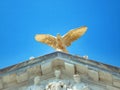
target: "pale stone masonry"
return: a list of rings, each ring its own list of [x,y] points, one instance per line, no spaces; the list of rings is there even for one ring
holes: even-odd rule
[[[41,83],[44,83],[44,85],[47,85],[48,81],[53,80],[54,80],[54,70],[58,69],[61,70],[62,75],[61,78],[61,79],[65,81],[70,80],[68,81],[73,81],[73,76],[74,74],[78,74],[81,76],[82,82],[86,84],[90,89],[91,90],[120,90],[120,68],[109,65],[104,64],[102,63],[87,59],[86,58],[60,52],[55,52],[53,53],[52,53],[42,56],[26,61],[25,62],[14,65],[0,70],[0,90],[27,90],[28,87],[32,85],[33,85],[33,81],[34,77],[39,76],[41,77]]]

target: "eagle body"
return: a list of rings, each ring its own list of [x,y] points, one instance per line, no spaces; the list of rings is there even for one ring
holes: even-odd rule
[[[68,53],[67,49],[65,48],[69,46],[70,46],[72,42],[76,40],[80,37],[86,32],[87,28],[86,26],[82,26],[84,27],[77,28],[69,31],[69,32],[62,36],[59,34],[58,33],[56,37],[55,37],[51,35],[47,34],[37,34],[35,37],[35,39],[36,41],[44,43],[52,47],[58,51],[62,51],[66,53]]]
[[[56,39],[56,48],[54,48],[58,51],[62,51],[67,53],[69,51],[66,50],[66,46],[64,41],[61,35],[59,34],[57,34]]]

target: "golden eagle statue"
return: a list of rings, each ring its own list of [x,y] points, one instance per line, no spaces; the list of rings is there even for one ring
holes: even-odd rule
[[[62,36],[59,34],[58,33],[56,37],[55,37],[51,35],[47,34],[37,34],[35,37],[35,39],[36,41],[44,43],[52,47],[58,51],[62,51],[66,53],[68,53],[68,50],[67,52],[66,47],[70,46],[72,42],[76,40],[80,37],[87,31],[87,27],[86,26],[82,26],[82,27],[71,30],[69,32]]]

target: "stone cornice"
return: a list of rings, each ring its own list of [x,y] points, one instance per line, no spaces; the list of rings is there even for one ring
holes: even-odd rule
[[[84,57],[81,57],[69,54],[57,51],[58,52],[55,52],[42,56],[35,58],[32,60],[28,60],[24,62],[11,66],[8,67],[3,69],[0,69],[0,76],[8,73],[15,72],[21,69],[28,68],[30,67],[28,66],[31,66],[35,64],[39,64],[37,63],[41,64],[47,62],[49,60],[51,61],[55,59],[62,59],[66,61],[67,62],[69,62],[75,64],[79,64],[88,65],[88,68],[101,69],[99,70],[107,71],[113,74],[114,75],[115,75],[119,76],[120,74],[120,68],[118,67],[113,66],[105,64],[92,60],[83,58]]]

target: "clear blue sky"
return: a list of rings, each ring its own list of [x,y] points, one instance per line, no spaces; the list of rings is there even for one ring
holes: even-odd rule
[[[75,42],[74,43],[73,42],[71,47],[68,47],[70,54],[83,56],[84,55],[88,55],[90,59],[94,60],[115,66],[116,66],[120,67],[120,0],[0,0],[0,68],[2,68],[18,63],[28,60],[31,56],[37,57],[43,55],[53,52],[54,52],[54,50],[46,45],[36,42],[34,39],[35,34],[41,33],[48,34],[56,35],[56,33],[61,33],[59,34],[63,35],[71,29],[72,29],[85,25],[88,27],[88,30],[84,36]]]

